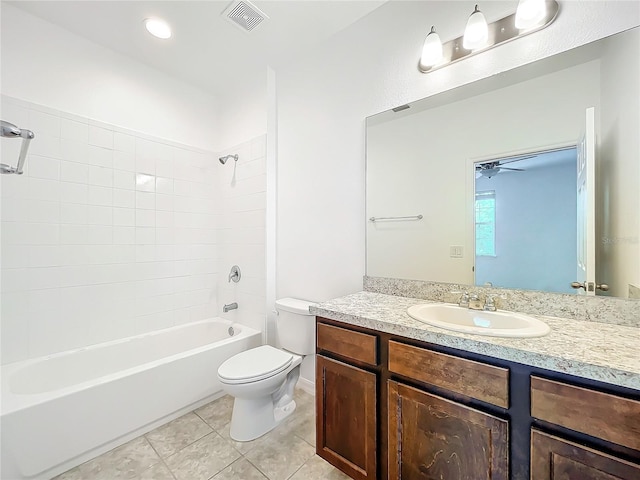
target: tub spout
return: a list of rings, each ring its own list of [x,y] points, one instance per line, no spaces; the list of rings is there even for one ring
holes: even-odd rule
[[[226,313],[230,311],[238,308],[238,304],[235,302],[234,302],[230,304],[225,304],[223,308],[223,312]]]

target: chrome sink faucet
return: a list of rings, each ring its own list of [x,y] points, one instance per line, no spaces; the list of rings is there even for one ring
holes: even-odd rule
[[[478,295],[476,294],[471,294],[469,298],[468,308],[470,309],[477,310],[481,310],[483,309],[483,305]]]

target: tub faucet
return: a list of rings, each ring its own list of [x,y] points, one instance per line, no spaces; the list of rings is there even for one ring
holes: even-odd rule
[[[223,308],[223,312],[226,313],[232,310],[237,309],[238,309],[238,305],[237,302],[232,302],[234,303],[226,304],[225,304]]]

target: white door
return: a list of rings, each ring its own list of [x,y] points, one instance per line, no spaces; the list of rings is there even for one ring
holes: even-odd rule
[[[591,107],[586,110],[586,121],[584,131],[577,144],[577,275],[576,282],[581,284],[585,287],[578,289],[578,294],[595,295],[595,179],[595,108]]]

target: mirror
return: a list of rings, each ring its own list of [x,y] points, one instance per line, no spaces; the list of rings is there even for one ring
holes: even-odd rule
[[[595,112],[595,181],[592,187],[595,204],[589,211],[594,219],[594,283],[609,285],[609,291],[596,294],[640,299],[640,26],[569,51],[367,118],[366,219],[367,276],[469,284],[570,293],[576,273],[575,267],[584,245],[575,228],[581,223],[576,192],[576,149],[585,128],[586,110],[592,106]],[[493,226],[487,224],[493,203]]]

